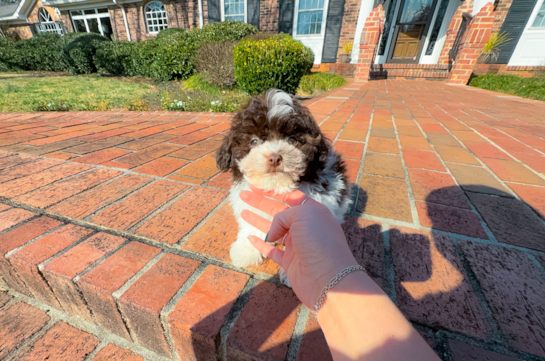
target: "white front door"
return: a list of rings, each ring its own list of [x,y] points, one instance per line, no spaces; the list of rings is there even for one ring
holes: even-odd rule
[[[326,24],[328,0],[296,0],[295,5],[295,13],[293,35],[294,39],[302,42],[304,45],[312,50],[314,54],[314,64],[321,64]]]
[[[530,66],[545,65],[545,0],[538,0],[534,9],[513,53],[508,64],[510,66]]]

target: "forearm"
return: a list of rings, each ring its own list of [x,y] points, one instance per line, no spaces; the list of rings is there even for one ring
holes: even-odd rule
[[[401,360],[408,361],[413,360],[424,361],[439,360],[435,354],[381,289],[364,272],[353,272],[346,276],[328,292],[326,301],[318,313],[318,320],[324,333],[333,357],[336,361],[341,360],[385,360],[392,361]]]

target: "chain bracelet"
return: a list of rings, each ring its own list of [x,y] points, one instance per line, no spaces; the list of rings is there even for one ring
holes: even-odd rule
[[[317,312],[322,306],[328,291],[333,287],[345,276],[350,273],[355,271],[360,270],[367,273],[363,267],[358,265],[354,265],[346,268],[340,272],[331,280],[326,284],[322,290],[316,303],[313,307],[313,313],[316,318]]]

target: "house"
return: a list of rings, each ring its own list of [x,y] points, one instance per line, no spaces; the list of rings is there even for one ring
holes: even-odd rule
[[[385,73],[389,77],[444,79],[452,66],[452,56],[462,38],[463,33],[472,20],[487,4],[487,0],[195,0],[0,0],[0,22],[9,24],[11,31],[26,24],[31,31],[19,31],[22,37],[29,36],[38,29],[59,32],[58,28],[48,24],[62,21],[64,32],[94,32],[119,40],[141,41],[154,36],[162,29],[169,27],[194,28],[214,22],[228,20],[250,22],[262,31],[289,33],[314,51],[316,69],[352,75],[355,69],[360,52],[360,45],[370,14],[380,6],[380,30],[377,46],[374,50],[372,71]],[[507,73],[512,72],[522,75],[531,75],[533,69],[545,63],[545,0],[493,0],[493,10],[490,14],[492,33],[507,33],[510,40],[503,45],[494,64],[478,64],[475,71]],[[339,64],[346,44],[352,45],[350,64]],[[42,8],[52,16],[49,20],[39,17]]]

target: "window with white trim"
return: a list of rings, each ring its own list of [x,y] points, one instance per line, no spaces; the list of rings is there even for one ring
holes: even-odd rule
[[[545,28],[545,1],[544,1],[541,6],[532,24],[531,28]]]
[[[153,34],[157,34],[159,31],[168,27],[168,21],[165,8],[162,2],[158,1],[152,1],[146,5],[144,10],[145,14],[146,24],[148,33]]]
[[[48,11],[44,8],[39,8],[38,13],[38,23],[34,24],[35,30],[39,33],[49,32],[56,33],[60,35],[64,35],[64,28],[61,22],[55,22],[52,18]]]
[[[113,33],[109,13],[107,8],[96,8],[98,9],[75,10],[70,12],[75,32],[86,32],[100,34],[108,38],[110,38]]]
[[[40,23],[47,23],[52,22],[52,20],[51,16],[48,11],[44,8],[40,8],[38,11],[38,19]]]
[[[246,0],[223,0],[223,21],[235,21],[246,22]]]
[[[297,25],[297,35],[314,35],[321,34],[324,12],[324,0],[299,0],[298,12]]]

